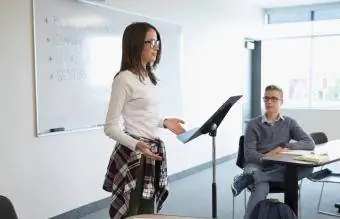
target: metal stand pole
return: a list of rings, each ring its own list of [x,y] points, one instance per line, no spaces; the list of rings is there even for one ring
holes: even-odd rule
[[[217,129],[217,125],[214,123],[211,128],[211,130],[209,134],[212,138],[212,172],[213,176],[212,183],[212,218],[215,219],[217,218],[217,197],[216,178],[216,141],[215,141]]]

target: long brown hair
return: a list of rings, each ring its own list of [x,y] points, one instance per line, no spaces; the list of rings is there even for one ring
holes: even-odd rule
[[[129,70],[138,75],[141,82],[144,78],[142,72],[147,71],[148,76],[154,85],[156,85],[158,80],[153,71],[158,65],[160,61],[161,57],[161,52],[162,48],[160,35],[157,29],[152,25],[146,22],[134,22],[126,27],[123,34],[122,45],[122,55],[120,71]],[[141,58],[143,49],[145,42],[145,37],[147,33],[150,29],[156,30],[157,36],[157,40],[159,40],[159,48],[157,53],[156,60],[152,64],[148,63],[145,70],[143,67],[141,62]]]

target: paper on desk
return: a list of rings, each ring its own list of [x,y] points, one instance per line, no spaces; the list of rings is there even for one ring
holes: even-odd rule
[[[329,156],[326,154],[310,154],[308,155],[304,155],[295,157],[292,159],[303,161],[315,163],[320,164],[320,163],[324,163],[330,160]]]
[[[279,153],[283,154],[298,155],[306,155],[313,154],[313,151],[309,150],[289,150],[287,151],[283,151]]]
[[[287,151],[283,151],[279,153],[283,154],[298,155],[298,156],[309,155],[320,155],[318,156],[328,155],[327,153],[320,151],[303,150],[289,150]]]

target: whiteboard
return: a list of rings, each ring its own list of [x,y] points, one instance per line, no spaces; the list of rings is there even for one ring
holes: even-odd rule
[[[148,21],[160,31],[162,42],[162,58],[156,74],[160,81],[159,92],[162,103],[159,110],[162,115],[182,115],[182,100],[180,79],[181,63],[181,46],[182,30],[181,26],[167,22],[158,20],[91,2],[71,0],[33,0],[34,28],[35,72],[36,116],[37,136],[71,132],[99,128],[103,127],[109,102],[112,82],[114,76],[120,68],[122,35],[125,27],[129,24],[136,21]]]

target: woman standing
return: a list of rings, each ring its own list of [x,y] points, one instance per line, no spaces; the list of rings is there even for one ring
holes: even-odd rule
[[[166,155],[163,142],[157,136],[157,132],[158,128],[166,128],[177,135],[185,131],[182,126],[183,121],[176,118],[170,118],[164,119],[159,117],[158,110],[158,103],[155,95],[156,91],[157,79],[153,71],[160,61],[162,47],[160,34],[155,27],[145,22],[133,23],[126,27],[123,35],[122,46],[122,58],[120,70],[113,80],[110,102],[106,119],[105,134],[117,142],[114,150],[111,156],[107,171],[103,188],[112,193],[110,209],[110,215],[111,219],[118,219],[138,214],[150,214],[154,213],[154,203],[157,202],[157,211],[159,211],[168,194],[167,187],[167,176]],[[122,116],[124,124],[124,129],[120,129],[119,122]]]

